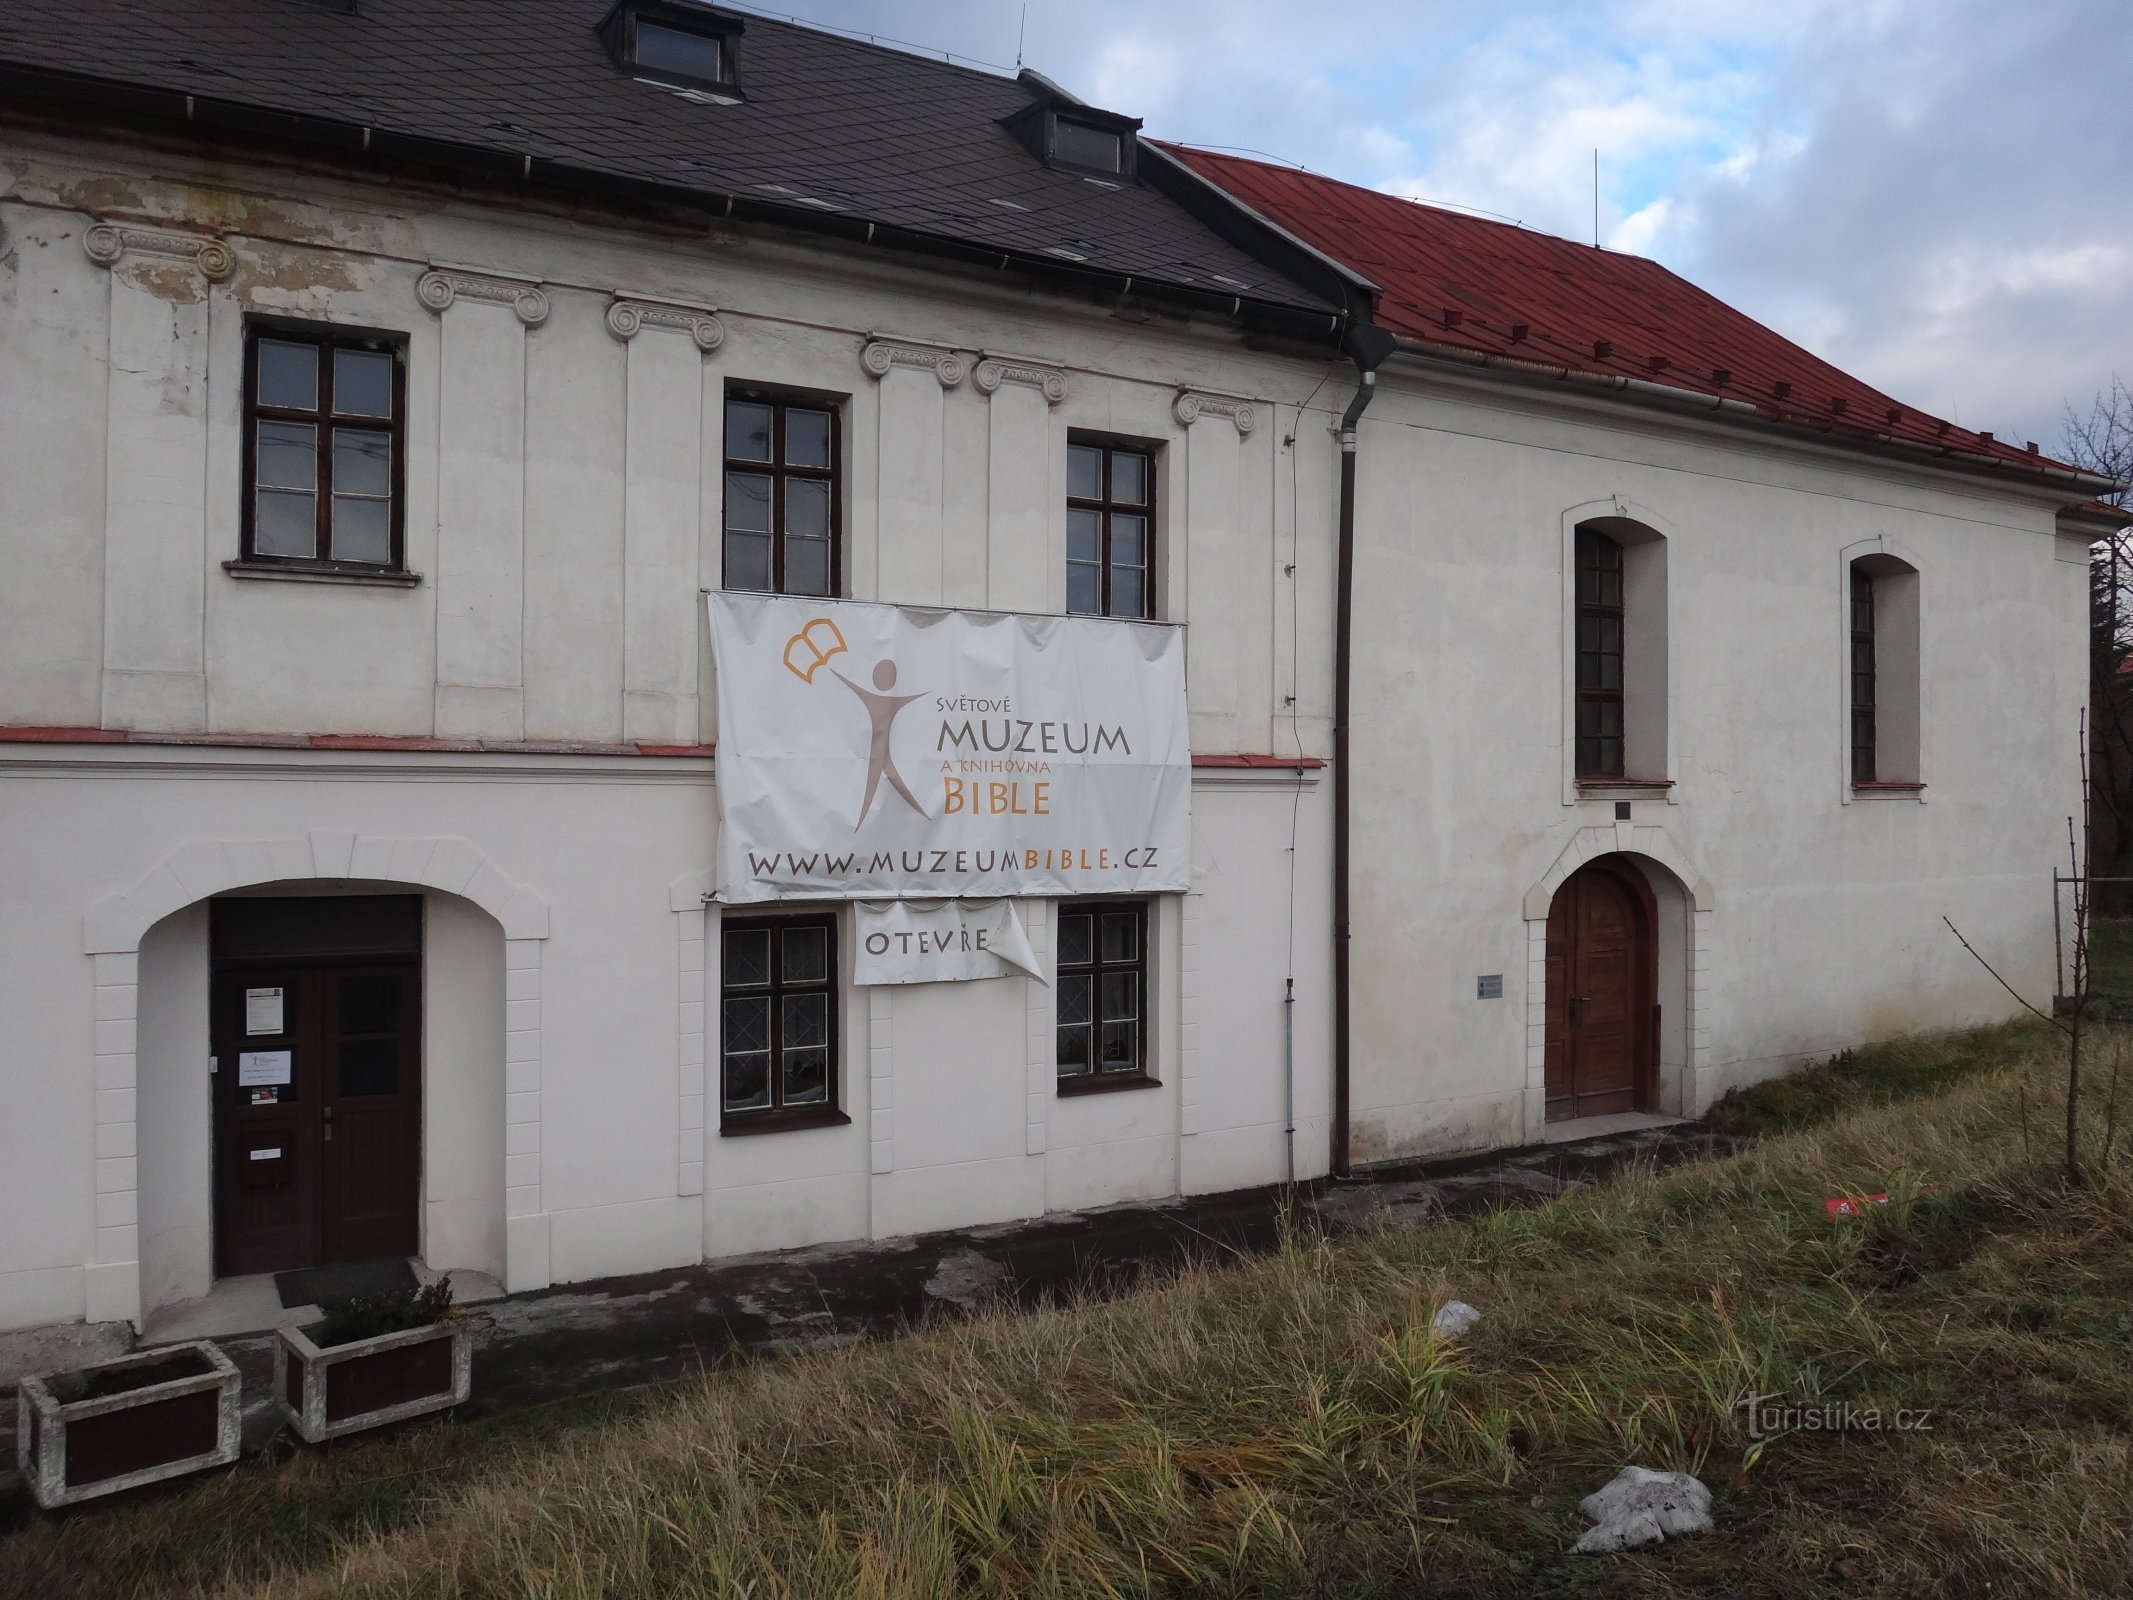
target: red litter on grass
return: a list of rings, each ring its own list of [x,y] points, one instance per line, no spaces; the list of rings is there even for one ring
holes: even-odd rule
[[[1833,1197],[1825,1201],[1825,1213],[1831,1217],[1859,1215],[1869,1206],[1886,1205],[1891,1197],[1886,1191],[1869,1195],[1859,1196]],[[1924,1186],[1912,1192],[1919,1195],[1937,1194],[1939,1186]]]

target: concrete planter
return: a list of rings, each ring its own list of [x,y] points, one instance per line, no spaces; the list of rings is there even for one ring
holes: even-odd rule
[[[457,1406],[471,1391],[472,1331],[463,1319],[452,1320],[321,1348],[312,1342],[304,1329],[278,1329],[275,1351],[274,1391],[284,1415],[307,1442],[315,1443]]]
[[[240,1441],[240,1378],[237,1370],[213,1344],[201,1341],[157,1349],[47,1377],[22,1379],[18,1395],[17,1448],[19,1466],[38,1504],[49,1510],[237,1461]]]

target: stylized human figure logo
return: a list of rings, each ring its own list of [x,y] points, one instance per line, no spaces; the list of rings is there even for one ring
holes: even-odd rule
[[[891,695],[897,681],[897,668],[886,657],[874,665],[871,676],[874,690],[865,689],[832,667],[830,673],[855,694],[870,718],[868,773],[863,799],[854,825],[856,829],[868,816],[883,778],[922,818],[927,815],[894,766],[890,737],[895,718],[905,706],[923,695]],[[787,642],[783,660],[788,669],[811,684],[816,671],[827,665],[831,658],[848,650],[840,631],[830,618],[816,618]],[[803,667],[795,654],[807,663]]]

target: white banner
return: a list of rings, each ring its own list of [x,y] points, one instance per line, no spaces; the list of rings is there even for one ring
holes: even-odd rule
[[[1191,777],[1181,630],[1172,626],[1103,619],[968,612],[720,591],[707,596],[717,675],[718,898],[731,904],[802,898],[981,898],[1184,891],[1189,875]]]
[[[949,900],[929,903],[900,900],[876,903],[862,902],[854,906],[855,955],[854,982],[860,986],[979,980],[1010,975],[1015,969],[1046,982],[1012,901]]]

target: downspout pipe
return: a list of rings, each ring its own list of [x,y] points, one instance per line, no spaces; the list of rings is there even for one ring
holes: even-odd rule
[[[1376,393],[1377,369],[1395,349],[1395,337],[1372,322],[1352,327],[1344,349],[1358,371],[1358,387],[1341,417],[1335,628],[1333,759],[1333,990],[1334,1034],[1332,1123],[1330,1133],[1330,1168],[1335,1179],[1349,1176],[1350,1165],[1351,964],[1350,960],[1352,663],[1356,478],[1359,421]]]

